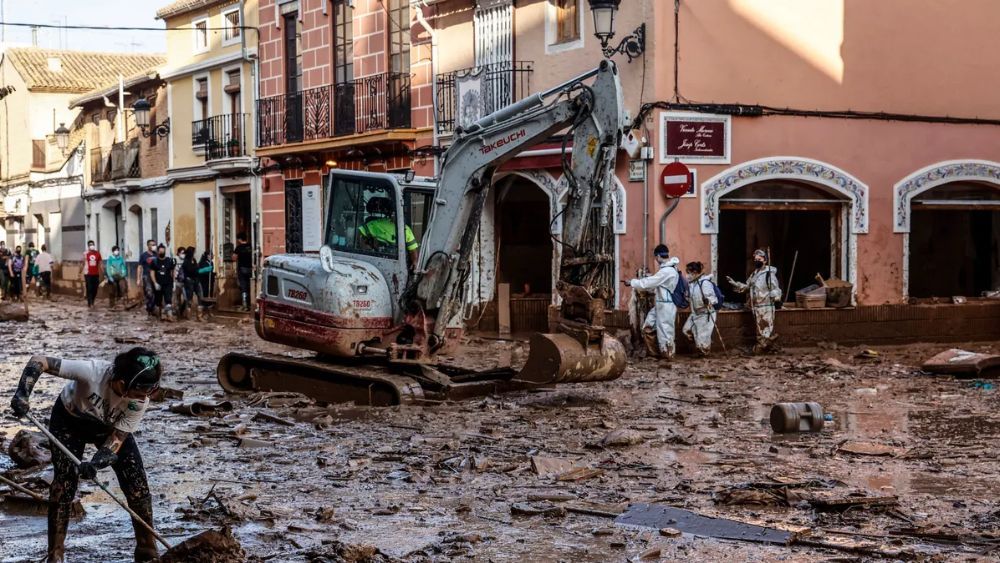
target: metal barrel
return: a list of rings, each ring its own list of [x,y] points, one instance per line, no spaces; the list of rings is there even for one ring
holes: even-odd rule
[[[821,405],[815,402],[803,402],[801,403],[778,403],[773,406],[770,413],[770,423],[773,430],[777,433],[818,432],[824,428],[824,414]]]
[[[517,374],[516,379],[541,384],[608,381],[616,379],[624,372],[626,365],[626,355],[623,345],[616,339],[604,335],[600,345],[584,346],[577,340],[568,335],[559,333],[547,334],[538,333],[531,336],[529,356],[523,369]]]

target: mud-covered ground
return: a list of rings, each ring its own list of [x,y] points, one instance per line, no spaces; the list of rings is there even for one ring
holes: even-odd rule
[[[152,405],[137,436],[154,492],[155,526],[174,543],[206,528],[230,524],[253,561],[451,561],[624,561],[629,559],[711,561],[809,561],[847,557],[930,557],[940,560],[995,560],[1000,554],[1000,515],[997,454],[1000,443],[1000,394],[987,383],[921,374],[916,365],[948,345],[878,348],[874,357],[856,357],[865,347],[839,348],[833,344],[817,349],[788,350],[773,356],[752,358],[736,352],[708,359],[681,358],[666,370],[647,360],[634,361],[622,378],[611,383],[576,385],[421,407],[385,408],[329,407],[286,396],[228,397],[235,409],[213,417],[193,417],[168,411],[166,402]],[[87,311],[79,302],[63,298],[33,307],[29,324],[0,323],[0,472],[41,491],[45,471],[15,471],[6,447],[24,423],[10,417],[7,406],[25,360],[34,352],[66,358],[109,357],[137,341],[163,355],[167,385],[184,391],[186,399],[224,399],[215,380],[215,363],[226,351],[288,351],[259,341],[248,321],[155,323],[140,312]],[[638,502],[652,502],[797,532],[806,544],[769,545],[615,527],[614,516]],[[86,516],[70,524],[68,561],[131,561],[132,533],[128,517],[94,485],[81,486]],[[45,555],[45,517],[0,503],[0,562],[37,561]],[[821,433],[775,436],[766,419],[776,401],[818,401],[833,416]],[[487,368],[518,343],[472,338],[463,357]],[[63,380],[44,375],[31,399],[34,412],[46,417]],[[898,497],[842,511],[821,509],[823,499]],[[1000,352],[1000,343],[969,343],[965,349]],[[818,547],[835,542],[842,550]]]

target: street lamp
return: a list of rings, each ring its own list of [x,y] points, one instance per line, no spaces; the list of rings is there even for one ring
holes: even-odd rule
[[[65,155],[68,146],[70,130],[66,128],[64,123],[60,123],[60,126],[54,131],[56,138],[57,145],[61,152]]]
[[[609,42],[615,35],[615,17],[619,8],[620,0],[588,0],[593,15],[595,35],[601,43],[602,52],[607,59],[617,53],[626,55],[629,62],[642,55],[645,49],[645,23],[640,24],[632,33],[624,37],[617,47],[609,47]]]
[[[154,133],[160,137],[166,137],[170,131],[170,121],[169,117],[159,124],[150,125],[150,115],[151,105],[147,99],[143,97],[137,100],[132,106],[137,126],[139,127],[143,136],[148,137]]]
[[[608,42],[614,37],[615,33],[614,19],[619,7],[620,0],[589,0],[594,22],[595,36],[601,41],[602,48],[607,48]]]

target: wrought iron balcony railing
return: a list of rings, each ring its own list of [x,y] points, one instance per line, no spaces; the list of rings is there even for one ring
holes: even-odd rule
[[[439,133],[450,133],[458,126],[466,126],[479,119],[525,97],[530,91],[530,79],[533,69],[533,61],[514,61],[468,68],[440,74],[436,78],[438,114],[437,125]]]
[[[266,147],[350,135],[380,130],[410,128],[410,75],[395,73],[382,73],[334,85],[327,85],[298,92],[264,98],[257,101],[257,146]]]
[[[234,158],[248,156],[248,150],[246,136],[246,127],[248,114],[240,113],[224,114],[192,122],[192,146],[204,148],[206,161],[228,158]]]

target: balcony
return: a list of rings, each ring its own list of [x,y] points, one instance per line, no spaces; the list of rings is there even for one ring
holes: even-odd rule
[[[530,91],[530,77],[533,71],[533,61],[515,61],[468,68],[441,74],[436,77],[438,115],[437,122],[438,132],[444,134],[453,132],[457,124],[467,126],[481,118],[524,98]]]
[[[410,128],[410,75],[395,73],[383,73],[353,80],[345,83],[323,86],[303,91],[260,99],[257,103],[257,147],[270,147],[392,129]]]
[[[91,183],[94,184],[123,179],[142,177],[139,162],[139,139],[133,139],[129,141],[113,144],[109,150],[101,147],[92,148],[90,152],[91,174]]]
[[[249,114],[239,113],[217,115],[206,119],[192,121],[192,146],[203,148],[206,162],[214,160],[245,157],[249,156],[246,138],[246,126]]]

